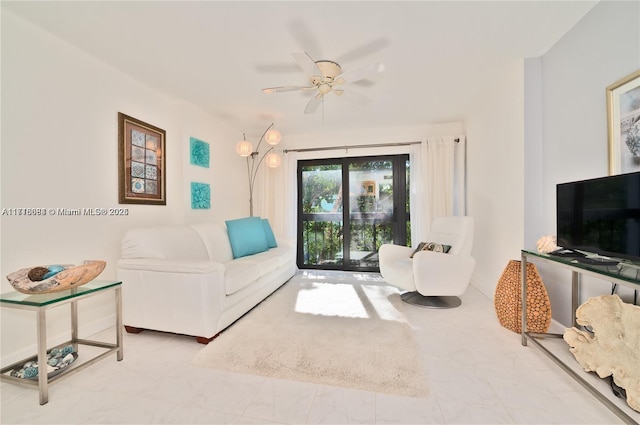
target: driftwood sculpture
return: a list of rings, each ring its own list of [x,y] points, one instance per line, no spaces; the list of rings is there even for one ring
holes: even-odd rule
[[[625,389],[629,406],[635,410],[640,411],[640,306],[625,303],[616,295],[604,295],[590,298],[576,310],[577,324],[591,328],[594,334],[574,328],[568,328],[564,334],[564,340],[571,346],[570,350],[586,372],[595,371],[601,379],[612,375],[616,385]]]
[[[86,260],[78,266],[71,265],[51,266],[39,266],[21,269],[17,271],[10,273],[7,278],[15,290],[27,294],[38,294],[62,291],[67,290],[88,283],[100,274],[104,269],[106,265],[106,261],[96,260]],[[47,277],[46,270],[56,270],[52,277]]]

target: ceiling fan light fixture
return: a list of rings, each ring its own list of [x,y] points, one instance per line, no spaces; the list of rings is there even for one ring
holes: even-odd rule
[[[318,92],[322,95],[329,93],[331,90],[332,89],[330,85],[326,83],[323,83],[318,86]]]

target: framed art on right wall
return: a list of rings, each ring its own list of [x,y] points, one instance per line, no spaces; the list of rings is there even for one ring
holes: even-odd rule
[[[640,69],[607,87],[606,91],[607,103],[607,113],[609,160],[609,175],[640,171]]]

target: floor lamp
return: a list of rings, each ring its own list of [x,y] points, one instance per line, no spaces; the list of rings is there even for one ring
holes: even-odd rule
[[[281,135],[279,131],[274,129],[273,122],[264,132],[260,138],[255,151],[252,144],[246,140],[246,136],[243,132],[243,140],[236,144],[236,152],[241,156],[246,158],[247,169],[249,184],[249,196],[250,216],[253,217],[253,190],[256,176],[261,164],[265,162],[268,167],[273,168],[280,166],[282,159],[277,153],[273,152],[274,148],[281,140]],[[259,150],[263,140],[271,147],[260,156]]]

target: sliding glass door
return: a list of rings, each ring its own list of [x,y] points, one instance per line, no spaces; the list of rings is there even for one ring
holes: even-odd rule
[[[378,248],[385,243],[409,244],[410,228],[408,186],[409,160],[407,155],[347,158],[298,161],[298,267],[305,268],[362,271],[379,271],[378,260]]]

